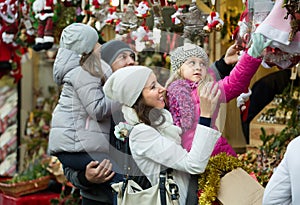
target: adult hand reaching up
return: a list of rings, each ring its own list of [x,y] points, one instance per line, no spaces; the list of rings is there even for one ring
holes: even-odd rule
[[[237,63],[239,57],[239,53],[241,49],[239,47],[237,44],[234,44],[232,45],[228,48],[224,57],[224,60],[227,65],[231,65]]]

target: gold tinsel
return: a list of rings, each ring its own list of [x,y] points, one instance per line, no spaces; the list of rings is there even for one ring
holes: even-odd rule
[[[221,153],[212,157],[211,157],[206,168],[205,172],[201,174],[200,175],[198,179],[198,189],[200,190],[201,194],[198,203],[201,205],[211,205],[215,200],[216,202],[218,192],[220,185],[220,181],[221,177],[233,170],[239,167],[243,168],[243,169],[249,173],[250,170],[237,158],[232,156],[229,156],[225,153]]]

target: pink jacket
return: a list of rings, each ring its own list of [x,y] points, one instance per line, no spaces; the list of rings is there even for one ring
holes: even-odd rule
[[[183,147],[189,151],[192,145],[195,130],[200,114],[200,104],[199,97],[197,93],[197,83],[192,82],[188,80],[178,80],[173,82],[169,85],[167,89],[168,107],[173,117],[174,122],[177,126],[181,127],[183,131],[182,138],[182,143]],[[251,79],[259,67],[261,59],[251,57],[245,52],[238,63],[228,76],[217,82],[223,91],[222,96],[223,102],[228,102],[239,95],[247,89],[250,83]],[[221,137],[218,141],[212,154],[213,155],[223,152],[236,156],[236,154],[225,138]],[[217,113],[214,114],[217,116]]]

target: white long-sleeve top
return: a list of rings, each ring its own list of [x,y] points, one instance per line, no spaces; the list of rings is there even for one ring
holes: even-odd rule
[[[190,174],[196,174],[203,173],[207,164],[216,142],[221,135],[221,133],[208,127],[197,125],[196,131],[191,150],[188,153],[184,148],[169,137],[164,137],[164,135],[157,130],[142,123],[135,126],[134,127],[131,132],[129,138],[131,152],[134,159],[140,169],[148,178],[152,185],[159,183],[159,172],[165,167],[173,168],[173,176],[179,188],[179,192],[180,196],[179,200],[179,204],[184,205],[186,200]],[[175,131],[173,135],[178,135]]]
[[[300,167],[300,135],[298,137],[292,140],[289,144],[286,151],[284,157],[270,179],[265,189],[263,200],[263,205],[289,205],[291,204],[296,205],[300,205],[300,171],[299,173]]]

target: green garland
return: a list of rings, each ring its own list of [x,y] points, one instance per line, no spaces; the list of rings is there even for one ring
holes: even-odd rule
[[[212,157],[211,157],[206,168],[205,172],[201,174],[200,175],[198,179],[198,187],[201,193],[200,197],[199,198],[199,204],[202,205],[211,205],[217,199],[218,191],[220,187],[220,179],[227,173],[239,167],[243,168],[243,169],[249,173],[250,173],[250,171],[238,158],[231,156],[229,156],[225,153],[221,153]]]

